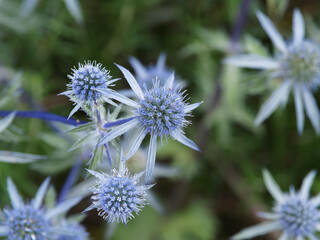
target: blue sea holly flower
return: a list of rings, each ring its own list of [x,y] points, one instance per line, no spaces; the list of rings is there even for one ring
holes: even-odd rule
[[[98,146],[104,144],[134,128],[139,129],[140,132],[136,140],[126,155],[126,159],[129,159],[137,151],[147,134],[151,134],[146,171],[146,181],[149,180],[153,172],[155,162],[157,139],[170,136],[174,139],[195,150],[199,151],[198,146],[184,135],[182,128],[189,124],[185,117],[190,116],[191,111],[198,107],[202,103],[188,104],[185,101],[185,92],[180,92],[174,85],[174,74],[171,74],[164,84],[162,86],[159,81],[155,81],[153,86],[150,90],[146,87],[142,90],[132,74],[126,69],[121,66],[117,65],[124,75],[132,89],[136,95],[138,101],[134,101],[126,97],[119,94],[113,98],[134,108],[134,115],[133,119],[117,127],[105,134],[105,135],[98,144]]]
[[[153,81],[157,79],[160,81],[160,85],[163,85],[170,76],[174,71],[166,66],[165,62],[166,60],[166,54],[162,53],[161,53],[158,59],[156,64],[151,64],[147,66],[144,66],[139,60],[134,57],[130,57],[129,60],[134,70],[136,79],[140,86],[142,87],[146,84],[147,88],[152,88],[153,84]],[[179,83],[181,87],[185,86],[185,83],[181,80],[176,78],[175,81]]]
[[[317,232],[320,231],[320,213],[319,209],[320,201],[320,194],[312,198],[309,197],[310,189],[316,173],[315,171],[311,171],[304,179],[300,190],[297,193],[292,186],[289,193],[283,193],[270,174],[266,169],[263,173],[265,183],[268,190],[275,200],[273,211],[271,213],[261,212],[257,215],[267,220],[267,222],[261,223],[243,230],[231,238],[234,240],[247,239],[266,234],[273,231],[282,231],[282,234],[279,240],[291,240],[295,239],[298,240],[309,239],[314,240],[318,239]]]
[[[305,39],[305,30],[304,21],[301,12],[296,9],[293,15],[293,38],[291,42],[286,43],[271,21],[263,14],[258,11],[257,16],[262,26],[278,50],[273,58],[265,57],[257,55],[242,55],[231,57],[226,59],[226,63],[242,67],[257,69],[262,69],[270,71],[269,78],[274,79],[280,79],[281,83],[262,106],[254,123],[258,125],[271,115],[280,105],[286,105],[289,94],[292,89],[293,93],[297,120],[297,126],[299,134],[303,133],[304,123],[304,112],[305,110],[317,134],[320,134],[320,113],[315,99],[312,92],[319,86],[320,80],[320,48],[318,44],[310,40]]]
[[[24,203],[16,188],[16,187],[10,178],[8,178],[8,190],[12,206],[6,208],[1,212],[0,229],[0,236],[5,237],[9,240],[46,240],[54,238],[63,229],[53,226],[52,222],[54,218],[61,214],[66,212],[81,200],[78,198],[65,201],[51,209],[46,209],[42,206],[42,202],[49,184],[49,177],[44,181],[40,187],[34,199],[28,203]]]
[[[62,221],[61,228],[66,232],[64,233],[59,234],[56,240],[87,240],[89,239],[89,235],[86,230],[83,226],[76,222],[67,222],[66,220]],[[77,233],[73,235],[71,235],[69,234],[72,233]]]
[[[130,176],[128,169],[126,169],[124,160],[122,158],[119,171],[113,169],[111,174],[101,173],[91,170],[87,170],[98,179],[97,184],[92,190],[93,194],[92,198],[93,202],[85,211],[93,210],[95,207],[98,211],[100,216],[109,222],[113,223],[117,223],[121,222],[125,224],[131,219],[143,208],[146,203],[145,196],[146,198],[146,190],[150,189],[153,185],[140,185],[139,183],[140,179],[144,172]]]
[[[119,79],[111,79],[110,72],[107,70],[99,63],[89,61],[82,64],[79,63],[78,68],[73,68],[72,71],[73,71],[71,75],[68,75],[68,77],[71,81],[71,83],[67,85],[68,90],[60,94],[68,96],[71,100],[75,102],[75,106],[69,115],[69,118],[78,110],[84,105],[90,105],[92,110],[96,104],[97,105],[102,102],[107,102],[114,105],[114,103],[110,100],[109,96],[104,93],[112,90],[108,88],[114,85],[112,84]],[[105,90],[102,94],[101,90]]]

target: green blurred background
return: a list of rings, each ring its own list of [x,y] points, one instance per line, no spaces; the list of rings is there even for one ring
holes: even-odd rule
[[[167,53],[167,65],[175,70],[177,75],[186,80],[188,92],[192,102],[205,101],[194,113],[193,124],[187,130],[187,135],[199,145],[203,152],[197,153],[175,142],[164,144],[157,154],[157,161],[179,167],[182,171],[181,176],[171,179],[158,179],[157,184],[153,189],[164,209],[162,215],[148,206],[127,227],[119,225],[111,239],[193,240],[226,239],[243,228],[259,222],[255,212],[272,208],[272,198],[267,193],[262,180],[261,169],[268,168],[283,189],[288,189],[289,184],[299,185],[303,177],[312,169],[320,167],[320,141],[308,121],[302,136],[297,135],[294,107],[291,98],[286,109],[278,110],[261,126],[257,128],[253,125],[255,115],[273,87],[267,85],[262,74],[258,72],[241,70],[221,63],[223,58],[234,52],[258,52],[264,54],[273,50],[270,41],[255,17],[255,12],[259,10],[269,15],[286,39],[290,39],[293,9],[299,6],[305,18],[308,36],[320,41],[320,20],[319,16],[320,2],[315,0],[294,1],[284,0],[249,1],[222,0],[80,0],[81,15],[66,6],[64,0],[40,0],[30,16],[21,16],[21,0],[2,0],[0,4],[0,47],[1,79],[11,81],[12,72],[21,71],[24,94],[7,104],[5,110],[31,110],[40,105],[49,112],[67,116],[73,107],[66,97],[56,95],[66,89],[67,77],[72,67],[85,60],[95,60],[102,63],[114,77],[122,77],[114,62],[131,69],[128,56],[135,56],[144,64],[155,63],[161,51]],[[52,175],[55,188],[59,192],[75,159],[76,153],[65,153],[72,144],[56,134],[41,120],[17,119],[13,122],[17,129],[8,137],[3,135],[0,139],[0,149],[45,155],[50,157],[45,162],[16,165],[0,163],[0,207],[10,203],[6,190],[6,176],[11,175],[24,196],[31,199],[42,180],[48,175]],[[93,239],[102,239],[107,225],[92,210],[84,222]],[[72,211],[81,212],[91,201],[86,199]],[[320,175],[315,182],[312,190],[315,194],[320,188]],[[129,88],[125,81],[117,82],[117,89]],[[239,14],[246,3],[248,7],[248,16]],[[84,113],[77,113],[76,118],[85,119]],[[275,239],[275,236],[267,236],[260,239]],[[77,181],[82,182],[85,170],[82,175]],[[320,96],[316,93],[319,105]],[[244,20],[243,26],[238,20]],[[230,36],[235,37],[231,43]]]

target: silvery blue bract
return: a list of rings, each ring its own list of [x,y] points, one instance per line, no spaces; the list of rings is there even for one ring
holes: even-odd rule
[[[294,239],[298,240],[309,239],[313,240],[318,239],[316,233],[320,230],[319,226],[320,222],[320,213],[319,209],[320,201],[320,194],[313,198],[308,197],[312,183],[316,173],[313,171],[308,174],[303,181],[300,191],[296,192],[292,186],[289,193],[283,193],[270,174],[266,169],[263,173],[266,186],[271,195],[273,196],[276,201],[272,213],[267,213],[263,212],[258,214],[260,217],[265,218],[269,222],[258,224],[243,230],[231,238],[234,240],[248,239],[278,230],[282,231],[281,240],[290,240]]]
[[[282,80],[279,86],[262,106],[255,120],[255,124],[258,125],[271,115],[281,104],[286,105],[290,92],[293,91],[297,120],[297,127],[300,134],[303,132],[304,122],[304,112],[305,110],[317,134],[320,134],[320,115],[319,110],[312,92],[320,85],[320,48],[318,44],[310,40],[305,40],[305,30],[304,21],[301,12],[296,9],[293,15],[293,41],[286,43],[271,21],[263,14],[258,11],[257,16],[262,26],[269,36],[278,51],[273,58],[270,58],[257,55],[241,55],[228,58],[225,62],[236,66],[257,69],[262,69],[270,71],[269,78],[273,79],[277,78]]]
[[[143,87],[145,84],[147,88],[151,88],[153,84],[153,81],[157,80],[160,81],[160,85],[163,85],[170,76],[174,71],[166,66],[165,62],[166,60],[166,54],[162,53],[161,53],[158,59],[156,64],[151,64],[147,66],[144,66],[139,60],[134,57],[130,57],[129,60],[133,68],[135,73],[135,77],[140,86]],[[175,81],[182,87],[186,85],[185,82],[180,79],[176,77]]]

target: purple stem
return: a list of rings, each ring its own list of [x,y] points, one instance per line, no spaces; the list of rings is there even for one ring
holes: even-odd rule
[[[246,22],[248,15],[249,9],[251,2],[251,0],[242,0],[242,2],[238,11],[238,14],[236,20],[234,24],[230,38],[230,43],[231,41],[230,48],[231,52],[236,52],[238,47],[238,43],[241,36],[242,31],[246,23]]]
[[[26,118],[33,118],[45,120],[50,121],[60,122],[63,123],[76,126],[81,125],[86,123],[88,122],[72,119],[67,119],[66,117],[49,113],[44,111],[15,111],[16,113],[15,117]],[[14,111],[0,111],[0,117],[3,117],[8,115]]]
[[[64,201],[70,189],[73,185],[75,182],[78,175],[79,174],[82,163],[82,156],[80,155],[70,171],[67,177],[61,190],[57,203],[58,204]]]
[[[105,123],[103,126],[103,128],[109,128],[117,126],[125,123],[135,118],[136,117],[129,117],[131,118],[127,118],[112,122]]]

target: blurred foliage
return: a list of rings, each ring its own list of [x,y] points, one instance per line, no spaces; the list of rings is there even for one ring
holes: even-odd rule
[[[229,39],[242,1],[238,0],[108,0],[80,1],[78,11],[71,7],[73,1],[38,1],[29,15],[21,14],[21,0],[1,0],[0,5],[0,110],[46,110],[66,117],[72,108],[72,104],[67,98],[56,95],[64,90],[71,67],[84,60],[96,60],[108,68],[114,77],[122,76],[113,64],[115,62],[129,68],[128,56],[132,55],[145,64],[154,63],[160,52],[166,52],[168,65],[176,70],[177,74],[188,81],[187,89],[192,102],[205,101],[194,113],[193,124],[186,134],[200,145],[202,153],[198,154],[173,141],[164,144],[158,152],[157,161],[167,163],[180,168],[181,172],[175,179],[159,179],[154,189],[165,211],[165,215],[161,215],[148,207],[127,226],[116,227],[113,239],[157,239],[161,240],[198,239],[227,239],[241,228],[260,221],[254,215],[255,211],[271,207],[271,201],[262,182],[261,169],[267,167],[284,190],[291,184],[298,184],[310,169],[318,169],[320,165],[319,139],[308,122],[303,135],[297,135],[294,107],[291,99],[286,109],[280,109],[260,127],[254,127],[253,120],[261,104],[277,83],[265,82],[265,76],[256,71],[247,71],[224,65],[220,60],[232,53]],[[39,155],[48,158],[29,164],[0,163],[0,205],[9,204],[5,181],[8,174],[12,177],[23,195],[31,198],[46,175],[52,175],[55,188],[60,190],[68,172],[84,149],[67,152],[75,141],[75,137],[65,132],[67,126],[53,125],[40,120],[16,118],[0,135],[0,150]],[[291,36],[292,11],[296,6],[300,8],[306,18],[308,35],[320,42],[319,2],[311,0],[300,1],[276,0],[251,1],[248,17],[237,46],[237,51],[255,53],[266,55],[272,53],[270,41],[255,17],[255,11],[259,10],[268,14],[284,36]],[[107,226],[95,212],[90,212],[85,222],[94,239],[101,239]],[[119,89],[127,88],[125,81],[121,80],[116,84]],[[84,200],[78,212],[86,208],[90,201]],[[85,113],[77,113],[78,119],[85,119]],[[79,182],[84,180],[85,174],[83,169]],[[319,189],[320,184],[315,183],[314,190]],[[80,161],[89,162],[89,156]]]

